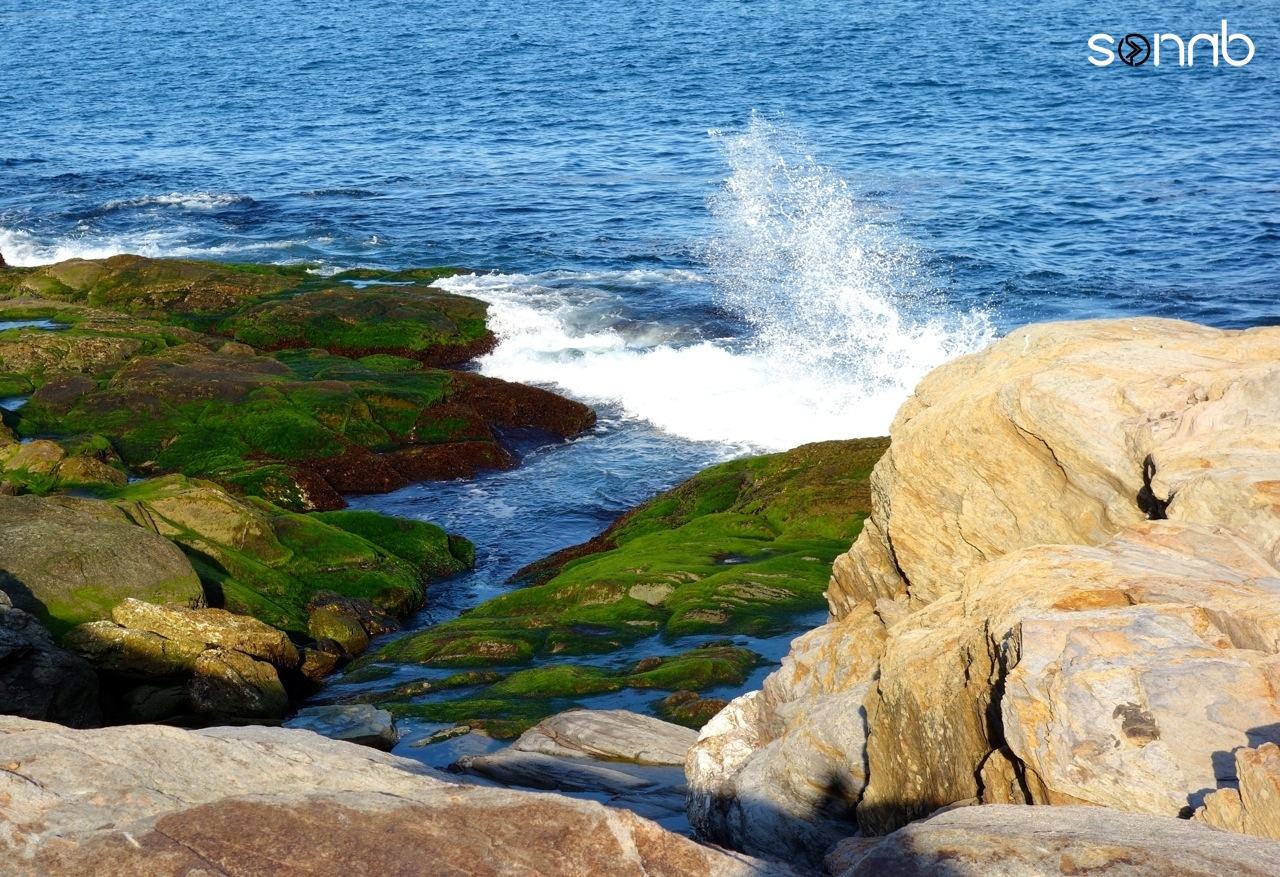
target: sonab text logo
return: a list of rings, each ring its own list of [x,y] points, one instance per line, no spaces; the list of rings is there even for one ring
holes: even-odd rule
[[[1172,61],[1168,54],[1176,46],[1179,66],[1194,67],[1196,49],[1200,46],[1202,65],[1207,51],[1212,51],[1212,66],[1218,66],[1220,58],[1233,68],[1247,65],[1254,57],[1255,45],[1251,38],[1242,33],[1229,33],[1227,20],[1222,19],[1220,33],[1197,33],[1185,41],[1177,34],[1156,32],[1150,40],[1143,34],[1129,33],[1117,40],[1107,33],[1094,34],[1088,41],[1088,48],[1098,56],[1089,55],[1088,62],[1099,67],[1109,66],[1116,58],[1129,67],[1139,67],[1151,59],[1153,66],[1160,67],[1162,46],[1167,47],[1166,59]],[[1231,52],[1231,45],[1239,42],[1245,50],[1242,56],[1238,48],[1235,58]]]

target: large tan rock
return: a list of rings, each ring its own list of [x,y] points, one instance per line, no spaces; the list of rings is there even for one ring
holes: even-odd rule
[[[204,874],[247,877],[269,873],[283,877],[334,877],[356,873],[509,875],[524,874],[744,877],[792,874],[788,866],[761,862],[703,847],[628,812],[559,796],[459,785],[418,763],[302,731],[269,728],[215,729],[195,733],[156,725],[78,732],[38,722],[0,717],[0,852],[4,873],[22,877]]]
[[[0,496],[0,587],[8,593],[16,606],[37,616],[58,635],[76,624],[108,618],[112,608],[129,596],[156,602],[196,603],[203,600],[203,590],[193,567],[179,548],[167,540],[126,523],[107,503],[84,499],[65,504],[32,496]]]
[[[220,609],[197,609],[157,605],[134,599],[126,599],[112,609],[112,620],[125,627],[150,632],[171,640],[195,641],[206,645],[229,649],[285,667],[296,667],[299,661],[298,651],[285,633],[249,616],[239,615]]]
[[[796,641],[781,669],[710,722],[688,757],[691,820],[700,834],[729,845],[791,856],[851,820],[805,802],[779,761],[783,740],[809,739],[826,760],[787,755],[792,771],[831,771],[836,764],[866,764],[861,786],[854,780],[857,826],[865,834],[888,832],[939,807],[962,801],[1106,804],[1140,814],[1188,814],[1212,790],[1236,783],[1228,753],[1280,737],[1280,570],[1280,402],[1280,328],[1227,332],[1166,320],[1141,319],[1032,326],[929,374],[894,419],[891,448],[872,474],[873,513],[850,551],[836,560],[828,592],[830,622]],[[841,712],[814,710],[814,700],[865,684],[865,728],[850,727],[851,702]],[[730,815],[749,806],[758,814],[751,825]]]
[[[85,659],[97,670],[140,679],[186,676],[193,672],[198,658],[206,649],[206,643],[185,639],[168,639],[149,631],[127,628],[110,621],[98,621],[80,625],[67,632],[63,639],[64,647]]]
[[[1097,807],[1056,807],[984,806],[958,808],[910,825],[874,844],[858,838],[844,843],[829,856],[830,873],[842,877],[1051,877],[1083,873],[1094,877],[1202,877],[1228,875],[1235,877],[1263,877],[1280,873],[1280,843],[1221,832],[1180,819],[1125,814]]]

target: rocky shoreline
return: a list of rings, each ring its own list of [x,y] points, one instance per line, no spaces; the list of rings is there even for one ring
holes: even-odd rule
[[[0,710],[0,874],[496,873],[1039,875],[1276,874],[1280,863],[1280,330],[1221,331],[1163,319],[1033,325],[930,373],[900,410],[887,440],[829,442],[716,466],[631,511],[598,537],[526,567],[514,590],[450,622],[369,647],[425,599],[428,584],[475,563],[472,544],[429,524],[341,509],[341,495],[513,464],[502,430],[537,429],[553,441],[591,426],[590,409],[545,392],[448,369],[492,345],[481,303],[431,288],[440,270],[311,276],[300,269],[120,258],[0,272],[1,397],[30,396],[0,431]],[[447,775],[376,750],[396,743],[389,711],[517,739],[503,751],[461,759]],[[699,695],[721,683],[741,686],[759,657],[725,637],[783,631],[826,596],[827,623],[799,637],[764,686],[726,703]],[[376,678],[413,665],[429,675],[278,723],[335,670]],[[658,689],[663,720],[619,710],[573,709],[595,692]],[[648,637],[671,648],[620,668],[608,657]],[[680,836],[686,815],[702,844]]]

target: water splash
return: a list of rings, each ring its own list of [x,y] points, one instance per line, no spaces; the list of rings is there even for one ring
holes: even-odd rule
[[[553,386],[585,400],[607,402],[682,439],[727,443],[749,450],[778,450],[817,440],[885,434],[896,410],[926,372],[951,358],[983,347],[994,335],[984,314],[954,312],[921,270],[918,249],[901,236],[885,211],[859,198],[837,174],[807,157],[791,134],[758,116],[742,134],[718,135],[732,173],[710,204],[719,232],[706,248],[707,274],[684,272],[602,275],[498,275],[452,279],[448,288],[487,300],[499,347],[480,362],[485,374]],[[748,329],[745,337],[699,341],[699,327],[670,320],[629,321],[619,316],[629,296],[607,290],[634,289],[632,300],[669,299],[662,287],[682,283],[686,295],[708,296]]]

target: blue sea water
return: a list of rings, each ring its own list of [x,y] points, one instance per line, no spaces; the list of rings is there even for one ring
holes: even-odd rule
[[[1280,322],[1280,2],[832,2],[756,0],[531,3],[527,0],[270,4],[0,1],[0,253],[18,266],[118,253],[315,264],[319,270],[445,264],[476,269],[449,286],[486,299],[503,343],[478,366],[488,374],[550,386],[598,406],[602,426],[570,444],[530,449],[523,468],[470,482],[416,486],[389,497],[353,498],[353,504],[438,520],[480,544],[481,569],[432,595],[432,621],[492,594],[516,566],[595,533],[622,510],[717,459],[819,439],[884,433],[895,409],[926,370],[1029,320],[1160,314],[1231,328]],[[1091,34],[1218,33],[1223,18],[1257,46],[1248,66],[1212,65],[1202,48],[1193,67],[1088,63]]]

